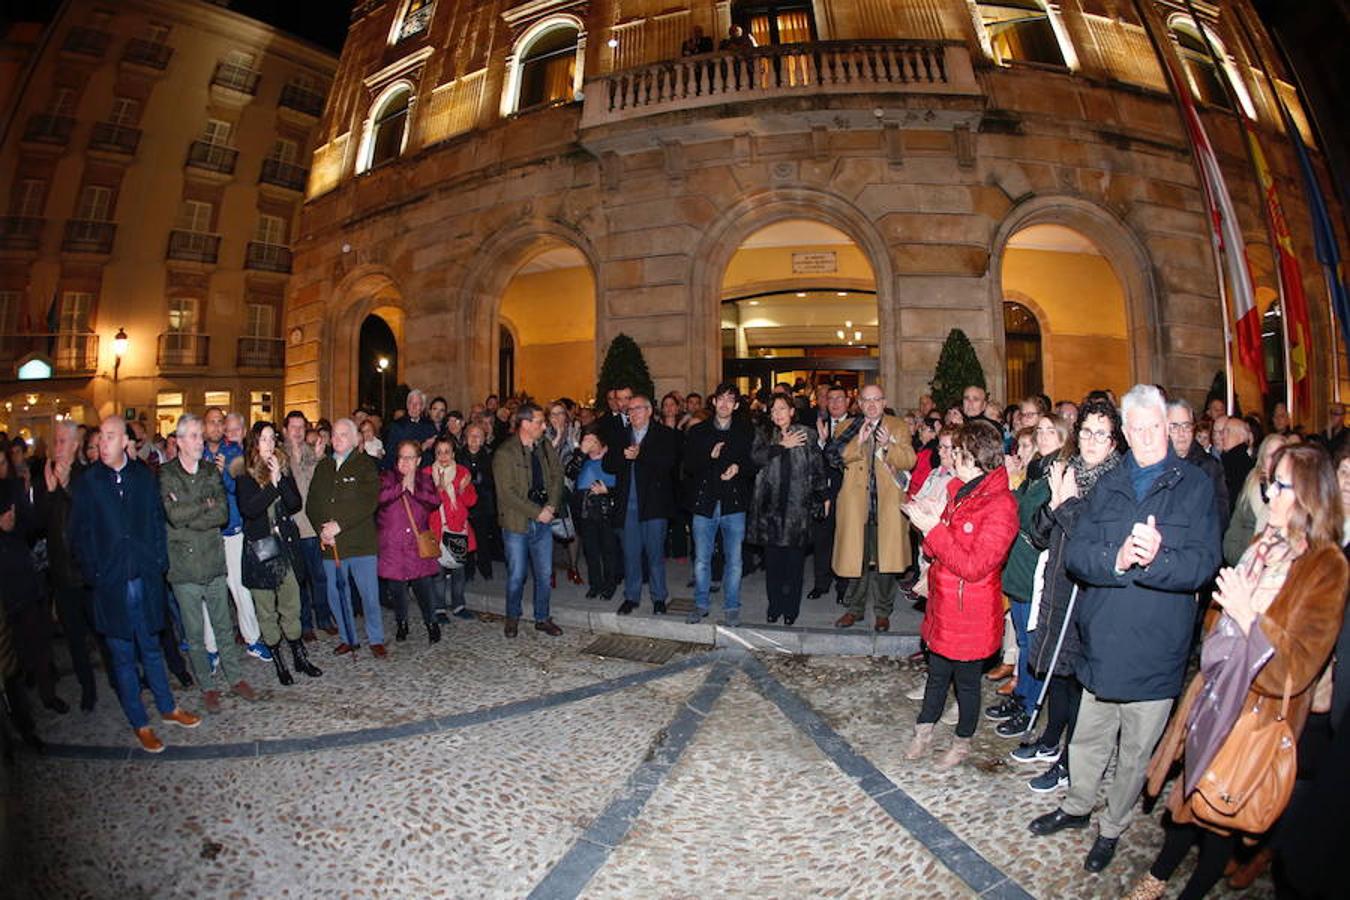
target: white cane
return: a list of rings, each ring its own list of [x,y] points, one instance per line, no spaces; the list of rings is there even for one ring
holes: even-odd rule
[[[1023,736],[1030,734],[1034,729],[1038,715],[1044,703],[1057,663],[1067,631],[1070,626],[1079,586],[1075,584],[1072,589],[1070,599],[1067,606],[1061,630],[1058,636],[1046,676],[1042,683],[1039,695],[1027,726],[1024,730]]]

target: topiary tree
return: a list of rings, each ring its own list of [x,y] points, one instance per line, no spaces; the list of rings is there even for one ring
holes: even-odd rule
[[[610,343],[600,373],[596,395],[597,405],[601,405],[608,390],[627,385],[636,393],[642,393],[654,399],[654,384],[639,345],[628,335],[619,332]]]
[[[982,367],[968,338],[961,329],[952,329],[944,342],[930,387],[933,400],[939,409],[945,409],[960,402],[964,388],[973,385],[986,388],[985,376]]]

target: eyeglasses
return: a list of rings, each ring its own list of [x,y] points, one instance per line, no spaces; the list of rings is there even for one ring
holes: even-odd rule
[[[1106,443],[1112,440],[1113,436],[1111,431],[1093,430],[1084,428],[1079,431],[1079,440],[1085,443],[1091,441],[1095,442],[1099,444]]]
[[[1277,478],[1272,478],[1267,490],[1267,495],[1271,500],[1283,491],[1292,491],[1294,487],[1293,483],[1281,481]]]
[[[1196,429],[1193,423],[1187,423],[1180,422],[1176,423],[1168,423],[1168,429],[1169,433],[1177,434],[1178,433],[1192,432]]]

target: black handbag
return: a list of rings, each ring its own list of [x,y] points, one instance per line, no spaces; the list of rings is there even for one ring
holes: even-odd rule
[[[266,563],[278,558],[282,552],[282,544],[276,534],[270,534],[263,538],[247,541],[249,551],[258,562]]]

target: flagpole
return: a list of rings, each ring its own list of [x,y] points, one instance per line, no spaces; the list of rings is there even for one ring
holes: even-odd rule
[[[1261,172],[1250,144],[1249,125],[1242,120],[1243,113],[1235,90],[1229,83],[1223,62],[1216,50],[1202,21],[1191,0],[1183,0],[1186,9],[1194,24],[1209,57],[1215,68],[1216,78],[1237,126],[1247,159],[1257,186],[1262,195],[1260,206],[1262,219],[1265,223],[1273,275],[1280,304],[1281,337],[1283,349],[1283,365],[1285,385],[1285,401],[1291,420],[1295,420],[1294,386],[1288,323],[1289,310],[1280,268],[1281,254],[1265,197],[1266,188],[1262,182]],[[1273,185],[1274,177],[1271,172],[1270,177]]]
[[[1189,89],[1186,85],[1178,81],[1172,68],[1164,57],[1164,49],[1159,43],[1147,11],[1138,0],[1131,0],[1157,58],[1165,79],[1171,87],[1172,95],[1191,154],[1201,192],[1206,198],[1206,218],[1216,205],[1213,201],[1186,120],[1185,112],[1180,105],[1179,91]],[[1226,393],[1225,408],[1227,415],[1233,415],[1235,392],[1233,354],[1233,332],[1230,320],[1229,301],[1221,248],[1218,236],[1211,221],[1208,232],[1215,268],[1220,301],[1223,336]]]
[[[1272,69],[1263,50],[1245,19],[1244,11],[1234,7],[1237,21],[1248,47],[1258,64],[1279,113],[1288,138],[1297,127],[1280,94]],[[1338,328],[1338,318],[1335,308],[1335,293],[1330,270],[1319,261],[1326,292],[1331,356],[1331,376],[1334,402],[1341,402],[1340,355]],[[1316,131],[1319,143],[1325,148],[1325,140],[1316,125],[1315,117],[1310,117],[1310,126]],[[1296,83],[1296,92],[1302,98],[1305,94],[1301,87],[1296,71],[1289,67]],[[1272,40],[1278,40],[1273,34]]]

